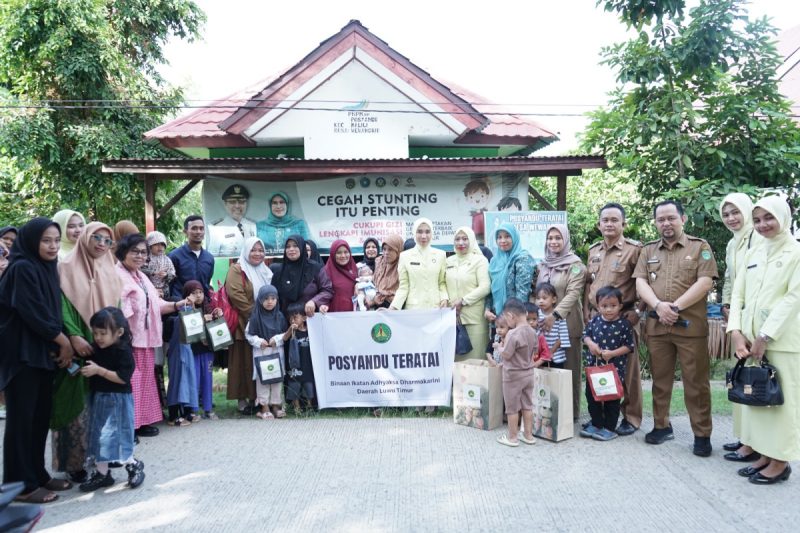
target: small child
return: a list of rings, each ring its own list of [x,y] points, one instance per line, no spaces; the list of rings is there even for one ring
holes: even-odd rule
[[[558,299],[555,287],[551,283],[544,282],[537,285],[534,292],[538,309],[538,329],[543,332],[544,337],[549,350],[552,355],[552,362],[550,366],[556,368],[563,369],[566,361],[566,349],[571,347],[568,328],[566,320],[555,314],[555,306],[557,305]],[[552,326],[549,331],[544,331],[542,326],[547,318],[552,316],[555,319]]]
[[[504,305],[502,313],[505,317],[510,328],[506,335],[504,344],[495,343],[495,348],[500,348],[503,359],[503,394],[508,423],[508,432],[500,435],[497,439],[500,444],[514,447],[518,446],[520,440],[527,444],[534,444],[535,440],[532,434],[533,423],[532,410],[533,375],[534,367],[533,358],[538,346],[537,334],[528,324],[524,303],[516,298],[509,298]],[[520,409],[524,423],[524,432],[520,435],[519,428]]]
[[[490,365],[494,367],[498,366],[502,366],[502,357],[501,353],[504,346],[504,341],[509,329],[508,323],[504,315],[502,314],[495,319],[495,334],[493,339],[489,341],[486,350],[486,357]]]
[[[355,303],[359,311],[367,311],[367,303],[373,301],[377,293],[377,289],[373,283],[373,273],[369,266],[363,265],[358,268],[358,277],[356,279],[355,291],[356,289]]]
[[[262,355],[283,354],[282,346],[297,328],[295,324],[288,326],[285,318],[278,308],[278,291],[273,285],[265,285],[260,288],[258,295],[245,331],[246,338],[253,348],[253,359]],[[258,376],[255,366],[253,378],[256,383],[256,406],[261,406],[257,416],[263,420],[286,417],[286,414],[282,407],[282,382],[262,384]],[[283,361],[279,362],[283,368]]]
[[[149,257],[141,268],[141,270],[150,280],[162,298],[169,295],[169,285],[176,276],[174,265],[170,259],[165,253],[167,241],[164,234],[158,231],[154,231],[147,234],[147,245],[150,251]]]
[[[80,371],[82,375],[88,378],[90,394],[87,464],[94,464],[94,471],[89,480],[79,486],[81,491],[88,492],[113,485],[115,481],[109,469],[109,462],[119,462],[125,465],[128,475],[128,487],[137,488],[145,479],[144,463],[134,457],[134,406],[130,380],[135,367],[132,351],[130,327],[121,310],[114,307],[106,307],[94,314],[89,321],[93,336],[93,354]]]
[[[207,331],[205,339],[191,344],[192,352],[194,356],[195,372],[197,382],[198,404],[202,403],[203,414],[202,418],[213,420],[217,420],[218,416],[213,412],[213,370],[214,354],[207,339]],[[212,310],[210,306],[205,300],[205,296],[202,285],[194,280],[188,280],[183,287],[183,292],[185,296],[191,295],[193,299],[195,308],[201,310],[204,314],[204,321],[209,322],[223,315],[223,311],[218,308]],[[192,413],[188,413],[187,418],[190,422],[195,421],[196,416]]]
[[[623,304],[621,291],[613,286],[605,286],[596,292],[596,302],[599,313],[587,325],[583,333],[583,341],[590,350],[586,354],[586,367],[613,361],[621,381],[624,381],[627,359],[626,355],[634,350],[634,337],[632,327],[628,320],[621,316]],[[592,419],[591,424],[579,432],[582,437],[603,441],[611,440],[617,437],[615,431],[620,412],[621,399],[599,402],[594,399],[587,378],[586,393],[588,409]]]
[[[552,362],[552,355],[545,338],[542,334],[539,325],[539,310],[537,306],[530,302],[524,302],[526,313],[526,318],[528,325],[536,331],[538,342],[538,348],[533,357],[533,362],[538,364],[533,365],[536,367],[547,366],[551,366]]]
[[[311,408],[316,397],[314,372],[311,358],[305,310],[301,302],[288,305],[287,312],[291,326],[296,326],[291,336],[297,341],[299,356],[299,363],[289,359],[289,347],[290,343],[286,343],[288,376],[286,395],[287,401],[291,401],[295,410],[299,412],[301,408],[300,399],[304,400],[307,407]]]
[[[201,417],[197,414],[199,399],[197,369],[192,345],[182,342],[181,333],[180,315],[173,319],[173,328],[167,351],[168,384],[166,402],[168,407],[169,425],[180,427],[188,426],[193,422],[199,422]],[[198,306],[195,295],[199,291],[201,310],[204,296],[200,283],[189,279],[182,288],[183,307],[175,306],[181,311],[189,311]]]

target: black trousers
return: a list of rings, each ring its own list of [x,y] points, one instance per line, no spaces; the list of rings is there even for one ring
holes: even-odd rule
[[[591,417],[592,425],[598,428],[604,428],[613,431],[616,429],[621,407],[621,400],[616,400],[601,402],[596,401],[593,396],[589,384],[587,380],[585,391],[589,412]]]
[[[24,366],[8,384],[5,390],[6,400],[6,419],[3,454],[4,471],[3,472],[3,483],[22,481],[25,485],[25,494],[46,484],[51,478],[45,467],[45,448],[52,408],[54,371]]]

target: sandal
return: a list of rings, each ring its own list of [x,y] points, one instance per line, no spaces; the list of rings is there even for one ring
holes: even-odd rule
[[[522,433],[521,432],[518,436],[518,440],[524,443],[529,445],[533,445],[536,444],[536,440],[534,436],[529,439]]]
[[[185,427],[191,425],[191,423],[185,419],[181,417],[169,422],[169,426],[170,425],[177,427]]]
[[[274,417],[272,413],[268,411],[266,412],[261,412],[259,411],[256,415],[259,419],[265,420],[274,419]]]
[[[62,479],[51,478],[47,483],[43,485],[43,488],[50,491],[64,491],[69,490],[74,486],[70,481]]]
[[[40,487],[29,493],[17,495],[14,499],[15,501],[24,503],[43,504],[54,502],[59,498],[59,495],[44,488]]]
[[[504,433],[497,437],[497,442],[506,446],[513,447],[518,447],[520,442],[516,441],[518,442],[511,441],[508,437],[506,433]]]
[[[275,418],[276,418],[280,419],[285,417],[286,416],[286,412],[282,409],[281,408],[277,408],[274,413]]]
[[[196,423],[200,421],[201,417],[195,413],[191,413],[185,417],[186,420],[191,423]]]

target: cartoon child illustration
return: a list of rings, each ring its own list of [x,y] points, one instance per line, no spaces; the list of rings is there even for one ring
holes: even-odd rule
[[[470,210],[470,214],[472,218],[472,228],[479,242],[483,242],[484,232],[484,220],[483,213],[488,210],[490,191],[489,185],[485,179],[478,179],[468,182],[463,191],[465,198]]]
[[[501,199],[497,205],[497,211],[522,211],[522,206],[518,198],[510,196],[508,196]]]

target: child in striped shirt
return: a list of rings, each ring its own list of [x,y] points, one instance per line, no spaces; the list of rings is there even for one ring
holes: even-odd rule
[[[539,309],[539,330],[543,334],[552,355],[551,367],[563,369],[566,361],[566,348],[571,347],[567,322],[562,318],[557,318],[549,331],[544,331],[541,327],[546,317],[552,315],[558,302],[558,298],[554,286],[549,283],[545,282],[537,285],[535,289],[535,294],[536,304]]]

